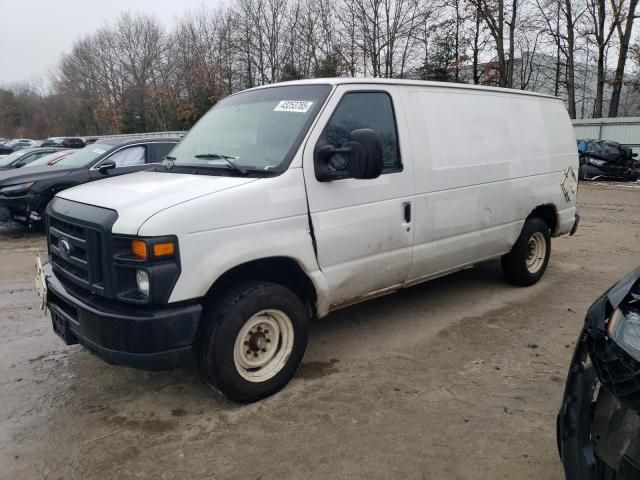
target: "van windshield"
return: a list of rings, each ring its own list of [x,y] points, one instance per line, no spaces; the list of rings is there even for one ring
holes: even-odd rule
[[[181,166],[195,167],[224,173],[281,172],[287,168],[308,129],[331,90],[330,84],[283,86],[252,90],[230,96],[216,104],[208,113],[203,116],[166,158],[165,167],[169,169]]]

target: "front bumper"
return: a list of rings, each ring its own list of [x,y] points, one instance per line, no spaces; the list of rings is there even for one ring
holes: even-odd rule
[[[146,370],[163,370],[191,365],[194,359],[193,350],[197,330],[203,307],[198,304],[189,304],[178,306],[165,306],[153,308],[132,307],[86,293],[80,298],[69,288],[65,287],[55,275],[50,264],[44,264],[43,269],[46,276],[47,290],[47,306],[51,312],[54,331],[68,344],[80,344],[109,363],[125,365]]]
[[[640,371],[630,357],[624,357],[614,343],[606,339],[606,322],[612,311],[628,300],[640,278],[640,268],[628,275],[602,295],[588,310],[585,322],[571,362],[562,403],[557,420],[557,437],[559,451],[567,480],[602,480],[611,478],[610,473],[615,472],[617,480],[636,480],[640,478]]]
[[[599,388],[599,381],[593,367],[588,364],[588,333],[584,330],[575,351],[568,376],[561,408],[557,420],[557,436],[559,452],[564,467],[566,480],[603,480],[610,477],[604,474],[605,469],[615,472],[617,480],[637,480],[640,476],[640,416],[605,389]]]
[[[12,217],[16,220],[24,222],[38,222],[42,220],[40,213],[42,211],[41,198],[39,194],[29,191],[28,191],[23,195],[12,197],[0,195],[0,206],[8,209]]]

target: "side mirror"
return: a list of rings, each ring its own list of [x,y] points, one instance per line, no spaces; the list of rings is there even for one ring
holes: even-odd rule
[[[20,168],[24,166],[25,166],[25,162],[24,161],[20,161],[14,164],[14,168]]]
[[[107,174],[109,170],[116,168],[116,163],[112,160],[107,160],[98,167],[98,171],[102,174],[105,175]]]
[[[383,169],[382,141],[378,133],[371,129],[358,129],[351,132],[351,141],[343,148],[337,148],[327,143],[316,146],[314,153],[314,162],[316,177],[319,181],[325,182],[347,177],[358,179],[373,179],[379,177]],[[333,157],[340,153],[347,161],[339,162]]]

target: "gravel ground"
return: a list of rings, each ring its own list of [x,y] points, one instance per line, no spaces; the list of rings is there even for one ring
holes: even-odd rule
[[[0,478],[14,479],[169,478],[272,479],[382,478],[397,479],[563,479],[555,442],[555,419],[572,350],[587,307],[599,293],[640,262],[640,185],[581,184],[578,203],[583,219],[576,236],[554,239],[550,267],[540,284],[522,290],[505,284],[496,261],[345,310],[313,324],[308,353],[298,375],[284,391],[256,405],[238,406],[221,399],[190,370],[151,373],[107,365],[77,346],[67,347],[51,332],[50,319],[38,311],[33,285],[33,256],[46,247],[42,233],[27,232],[12,223],[0,225]]]

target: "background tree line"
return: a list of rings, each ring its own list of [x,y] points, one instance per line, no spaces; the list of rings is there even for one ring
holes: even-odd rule
[[[492,85],[538,91],[564,97],[572,117],[632,115],[640,113],[640,49],[633,32],[638,0],[232,0],[227,6],[186,13],[169,29],[150,15],[123,13],[114,23],[78,40],[59,62],[46,89],[27,83],[0,88],[0,136],[40,138],[55,135],[81,135],[187,129],[220,98],[242,89],[280,81],[313,77],[360,76],[420,79]]]

